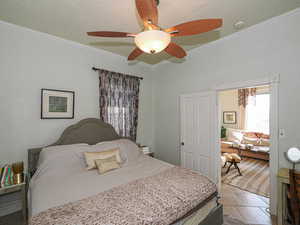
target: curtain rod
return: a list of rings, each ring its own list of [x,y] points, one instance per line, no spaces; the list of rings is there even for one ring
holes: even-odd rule
[[[103,69],[95,68],[97,67],[92,67],[92,70],[97,71],[101,70]],[[136,77],[140,79],[141,80],[143,80],[143,77],[134,76],[132,77]],[[131,75],[130,75],[128,76],[133,76]]]

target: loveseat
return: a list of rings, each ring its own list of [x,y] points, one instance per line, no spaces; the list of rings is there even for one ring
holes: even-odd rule
[[[258,132],[247,131],[243,130],[227,128],[226,138],[221,141],[221,153],[237,153],[241,156],[244,156],[258,159],[269,160],[270,142],[270,135]]]

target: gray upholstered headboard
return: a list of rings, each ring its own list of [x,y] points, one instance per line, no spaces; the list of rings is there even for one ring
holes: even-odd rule
[[[80,143],[86,143],[92,145],[100,142],[107,141],[115,140],[121,138],[110,124],[104,123],[102,120],[94,118],[87,118],[89,119],[84,119],[75,124],[70,126],[66,128],[58,140],[54,143],[48,146],[63,145],[73,144]],[[43,147],[38,148],[28,149],[28,174],[30,178],[36,172],[39,155]]]

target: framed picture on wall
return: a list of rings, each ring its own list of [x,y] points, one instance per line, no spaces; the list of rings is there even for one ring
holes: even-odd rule
[[[45,89],[41,89],[41,119],[73,119],[74,117],[74,111],[75,93],[72,91],[59,90]]]
[[[223,124],[236,124],[237,121],[236,118],[237,113],[234,111],[224,111],[223,114]]]

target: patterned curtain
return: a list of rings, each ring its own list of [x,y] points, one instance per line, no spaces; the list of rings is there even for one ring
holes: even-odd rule
[[[108,123],[112,125],[120,136],[124,137],[128,137],[136,141],[138,119],[139,90],[140,80],[138,77],[131,76],[119,73],[109,71],[105,70],[99,70],[99,74],[100,108],[100,117],[103,121]]]
[[[251,99],[254,103],[255,105],[256,89],[257,88],[247,88],[243,89],[238,89],[238,104],[239,106],[243,106],[245,109],[249,102],[249,97],[251,96],[252,98]]]
[[[250,102],[254,104],[255,104],[256,94],[256,88],[247,88],[243,89],[238,89],[238,104],[240,108],[239,115],[239,129],[245,129],[246,117],[246,107]]]

